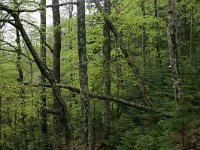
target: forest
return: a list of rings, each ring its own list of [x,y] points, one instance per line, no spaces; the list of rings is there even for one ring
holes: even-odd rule
[[[200,0],[194,0],[0,0],[0,150],[200,150],[200,37]]]

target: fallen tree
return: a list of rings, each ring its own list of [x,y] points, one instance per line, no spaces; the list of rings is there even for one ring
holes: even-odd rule
[[[139,104],[126,100],[122,98],[120,98],[113,96],[103,96],[103,94],[101,94],[93,93],[89,92],[89,96],[90,98],[94,98],[100,100],[110,101],[127,106],[138,110],[144,111],[149,113],[154,114],[165,117],[169,117],[169,118],[173,117],[172,115],[167,112],[162,111],[158,108],[154,107],[150,107]],[[58,84],[57,86],[64,89],[68,89],[69,91],[74,92],[78,94],[80,94],[80,89],[70,85]],[[31,85],[34,87],[40,87],[41,85],[39,84],[37,85]],[[46,84],[45,86],[50,88],[51,86],[52,85]]]

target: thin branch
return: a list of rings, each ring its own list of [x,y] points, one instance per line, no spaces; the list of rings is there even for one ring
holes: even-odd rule
[[[1,3],[0,4],[0,10],[3,10],[9,13],[12,13],[14,11],[11,9],[7,6]]]
[[[47,108],[45,108],[44,111],[49,114],[59,115],[63,114],[61,112],[57,111]]]
[[[2,18],[0,22],[2,22],[2,24],[0,24],[0,29],[4,26],[6,22],[9,22],[5,20],[9,20],[10,18],[9,14],[10,16],[9,12],[8,15],[7,13],[3,19]]]
[[[16,46],[15,46],[8,42],[4,40],[0,39],[0,42],[2,42],[6,44],[7,45],[8,45],[13,48],[16,49]]]
[[[41,30],[38,28],[40,27],[38,27],[34,24],[26,20],[21,20],[21,21],[25,22],[30,25],[34,27],[39,31],[40,35],[42,35]],[[45,40],[43,38],[42,36],[42,39],[43,41],[45,44],[51,52],[52,53],[53,53],[53,49],[51,47],[47,42],[44,42]]]
[[[14,21],[14,19],[0,19],[0,22],[5,22]],[[2,26],[2,25],[1,24],[1,26]]]
[[[46,8],[50,8],[59,6],[72,5],[77,5],[77,2],[68,2],[64,3],[56,5],[46,5]],[[16,12],[20,12],[18,13],[22,12],[20,13],[27,12],[34,12],[43,10],[43,8],[35,8],[37,9],[28,10],[28,9],[14,10],[12,11]]]
[[[17,53],[17,51],[15,50],[11,50],[0,48],[0,51],[10,52],[13,53]],[[27,58],[33,62],[36,62],[34,60],[25,54],[24,53],[20,53],[21,55]]]

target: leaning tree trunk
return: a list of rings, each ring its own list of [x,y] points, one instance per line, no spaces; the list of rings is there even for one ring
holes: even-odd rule
[[[40,59],[37,53],[35,48],[33,47],[32,43],[25,30],[19,18],[19,15],[15,13],[10,9],[5,8],[2,6],[0,7],[12,15],[16,23],[15,26],[20,32],[26,44],[38,67],[41,72],[50,83],[52,89],[53,95],[55,98],[55,99],[59,106],[61,112],[62,122],[63,125],[66,133],[65,138],[66,136],[66,142],[69,150],[73,150],[74,148],[73,140],[74,138],[73,133],[73,129],[70,123],[70,117],[68,109],[63,100],[59,94],[59,89],[55,80],[54,76],[49,69]]]
[[[180,99],[180,89],[179,84],[180,86],[180,76],[178,66],[178,62],[177,47],[177,43],[176,38],[177,40],[176,33],[175,16],[175,0],[168,0],[168,25],[167,29],[168,41],[169,52],[170,58],[170,65],[172,77],[173,82],[173,86],[175,98],[176,101],[179,101]]]
[[[112,32],[114,36],[116,41],[119,45],[119,46],[123,53],[128,65],[131,69],[136,78],[141,90],[143,97],[143,101],[145,105],[150,106],[152,105],[148,94],[147,92],[146,85],[143,78],[140,73],[139,69],[134,62],[125,44],[121,34],[119,33],[117,29],[108,17],[104,14],[102,8],[101,10],[101,5],[99,1],[97,0],[93,0],[94,3],[101,13],[103,13],[104,20],[109,27],[111,32]]]
[[[89,98],[88,91],[89,93],[88,87],[88,83],[87,64],[86,45],[86,37],[85,18],[85,0],[78,0],[77,7],[77,22],[78,40],[78,48],[79,64],[79,68],[80,86],[80,94],[81,104],[83,123],[83,132],[84,136],[85,150],[92,150],[93,148],[92,131],[91,124],[90,109]]]
[[[44,148],[48,146],[47,143],[47,115],[45,110],[46,106],[46,93],[45,84],[46,80],[44,75],[41,72],[41,97],[40,95],[41,103],[41,124],[42,140],[43,140],[42,142],[44,146]],[[40,4],[42,9],[40,13],[40,29],[41,33],[40,38],[40,48],[41,60],[46,66],[46,49],[45,45],[46,41],[46,0],[41,0]]]
[[[105,96],[109,96],[110,94],[111,87],[110,72],[110,67],[111,49],[110,33],[110,29],[109,26],[108,26],[105,21],[103,28],[104,41],[103,42],[103,65],[104,71],[103,88],[103,95]],[[103,134],[102,138],[103,142],[103,147],[106,148],[105,140],[107,139],[109,135],[110,125],[110,102],[108,101],[102,101],[103,106],[102,111],[102,116]],[[110,7],[111,3],[110,0],[104,0],[104,11],[108,16],[110,13]]]

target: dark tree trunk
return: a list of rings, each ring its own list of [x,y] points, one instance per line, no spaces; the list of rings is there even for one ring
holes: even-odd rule
[[[181,13],[182,11],[182,9],[183,9],[184,11],[185,7],[184,5],[183,8],[178,8],[180,7],[177,7],[176,16],[176,34],[177,48],[177,54],[180,55],[181,55],[181,48],[182,50],[181,45],[181,41],[183,38],[183,33],[184,35],[183,29],[184,31],[184,26],[182,25],[183,23],[183,18]],[[177,5],[182,1],[180,0],[175,1],[177,2]]]
[[[190,17],[190,61],[192,61],[193,45],[192,47],[193,44],[192,40],[193,42],[193,25],[194,27],[193,22],[194,22],[193,19],[193,8],[191,8]]]
[[[16,37],[17,49],[16,48],[17,52],[17,61],[16,62],[18,74],[18,78],[17,79],[20,84],[23,82],[23,73],[21,63],[21,56],[22,50],[20,44],[20,35],[18,30],[16,31],[16,35],[17,39]]]
[[[156,40],[156,62],[157,66],[160,66],[161,65],[161,61],[160,46],[161,43],[160,38],[161,40],[160,33],[160,27],[159,22],[156,22],[155,30],[157,31]],[[154,6],[155,18],[159,19],[160,15],[159,14],[159,0],[154,0]]]
[[[16,36],[17,50],[16,48],[17,54],[17,60],[16,62],[18,74],[17,80],[19,84],[22,84],[24,79],[23,70],[22,71],[21,55],[22,52],[20,40],[20,34],[18,28],[16,31]],[[22,111],[21,114],[21,122],[23,126],[22,135],[23,133],[23,148],[24,150],[28,150],[28,142],[27,138],[26,123],[26,115],[24,111]],[[24,93],[25,95],[24,91],[23,86],[20,90],[20,95],[22,108],[26,107],[25,106],[25,100]]]
[[[111,49],[110,33],[110,29],[109,26],[105,23],[104,22],[103,31],[104,38],[103,47],[103,63],[104,71],[103,88],[103,95],[105,96],[109,96],[110,94],[111,87],[110,72],[110,67]],[[108,138],[109,134],[110,126],[110,102],[108,101],[102,101],[103,106],[102,111],[102,116],[103,134],[103,147],[106,148],[106,145],[104,141]],[[104,0],[104,11],[108,16],[110,13],[110,8],[111,4],[110,0]]]
[[[79,64],[79,68],[80,86],[80,94],[81,104],[83,123],[83,131],[85,147],[85,150],[91,150],[93,149],[92,130],[91,125],[90,108],[88,90],[88,83],[87,64],[86,45],[86,38],[85,19],[85,0],[78,0],[77,9],[77,22],[78,40],[78,48]]]
[[[69,5],[68,11],[69,15],[69,19],[71,19],[73,17],[73,13],[74,7],[73,5]],[[73,29],[72,24],[70,20],[68,27],[68,33],[69,35],[72,31],[72,27]],[[70,50],[74,47],[72,47],[72,42],[70,38],[68,42],[69,42],[69,48]],[[70,0],[70,2],[73,2],[73,0]]]
[[[60,83],[60,60],[61,42],[61,34],[60,17],[60,13],[59,6],[55,7],[52,7],[53,17],[54,35],[53,55],[53,71],[55,79],[58,84]],[[55,114],[53,118],[54,130],[54,137],[53,146],[53,150],[63,150],[64,148],[64,144],[62,140],[63,134],[63,129],[61,123],[60,116],[56,115]],[[54,110],[59,111],[59,106],[54,97]],[[59,0],[52,0],[52,5],[57,5],[59,4]],[[61,98],[61,92],[59,88],[58,89],[57,93]]]
[[[167,30],[168,40],[169,53],[170,57],[170,65],[172,77],[173,82],[173,86],[175,98],[176,101],[179,101],[180,99],[180,89],[179,84],[180,86],[180,76],[178,67],[178,63],[177,46],[176,28],[175,21],[175,0],[168,0],[168,26]]]
[[[46,138],[47,140],[47,115],[45,110],[46,106],[46,91],[45,86],[44,86],[46,81],[45,77],[41,72],[41,97],[40,95],[41,103],[41,124],[42,140],[43,140],[42,144],[44,147],[44,148],[48,146],[47,143]],[[41,0],[40,5],[42,9],[40,12],[40,29],[41,33],[40,36],[40,46],[41,60],[46,66],[46,49],[45,45],[46,41],[46,7],[45,9],[46,4],[46,0]]]
[[[2,112],[1,109],[2,111],[2,97],[0,94],[0,142],[2,139],[1,129],[2,125],[2,114],[1,116]],[[2,36],[2,31],[0,31],[0,50],[2,47],[2,41],[1,41],[3,37]],[[2,10],[0,10],[0,19],[2,19]],[[2,150],[3,146],[2,148],[2,143],[0,143],[0,150]],[[0,1],[2,4],[2,0],[0,0]]]
[[[147,65],[146,67],[147,63],[146,56],[147,55],[146,48],[146,31],[145,24],[143,24],[142,27],[142,51],[143,63],[143,67],[145,71],[146,69]],[[141,8],[143,17],[145,17],[146,14],[145,9],[145,0],[141,0]]]
[[[69,5],[69,18],[70,20],[73,16],[73,12],[74,8],[73,4],[71,5]],[[70,2],[73,2],[73,0],[70,0]]]
[[[119,97],[120,97],[120,89],[121,91],[120,84],[120,79],[121,81],[120,76],[122,76],[122,69],[121,64],[118,63],[118,60],[116,60],[116,87],[117,85],[116,89],[117,87],[116,92],[116,96]],[[121,109],[121,107],[120,109],[121,105],[119,103],[117,106],[117,119],[119,119],[121,115],[121,111],[120,113]]]

